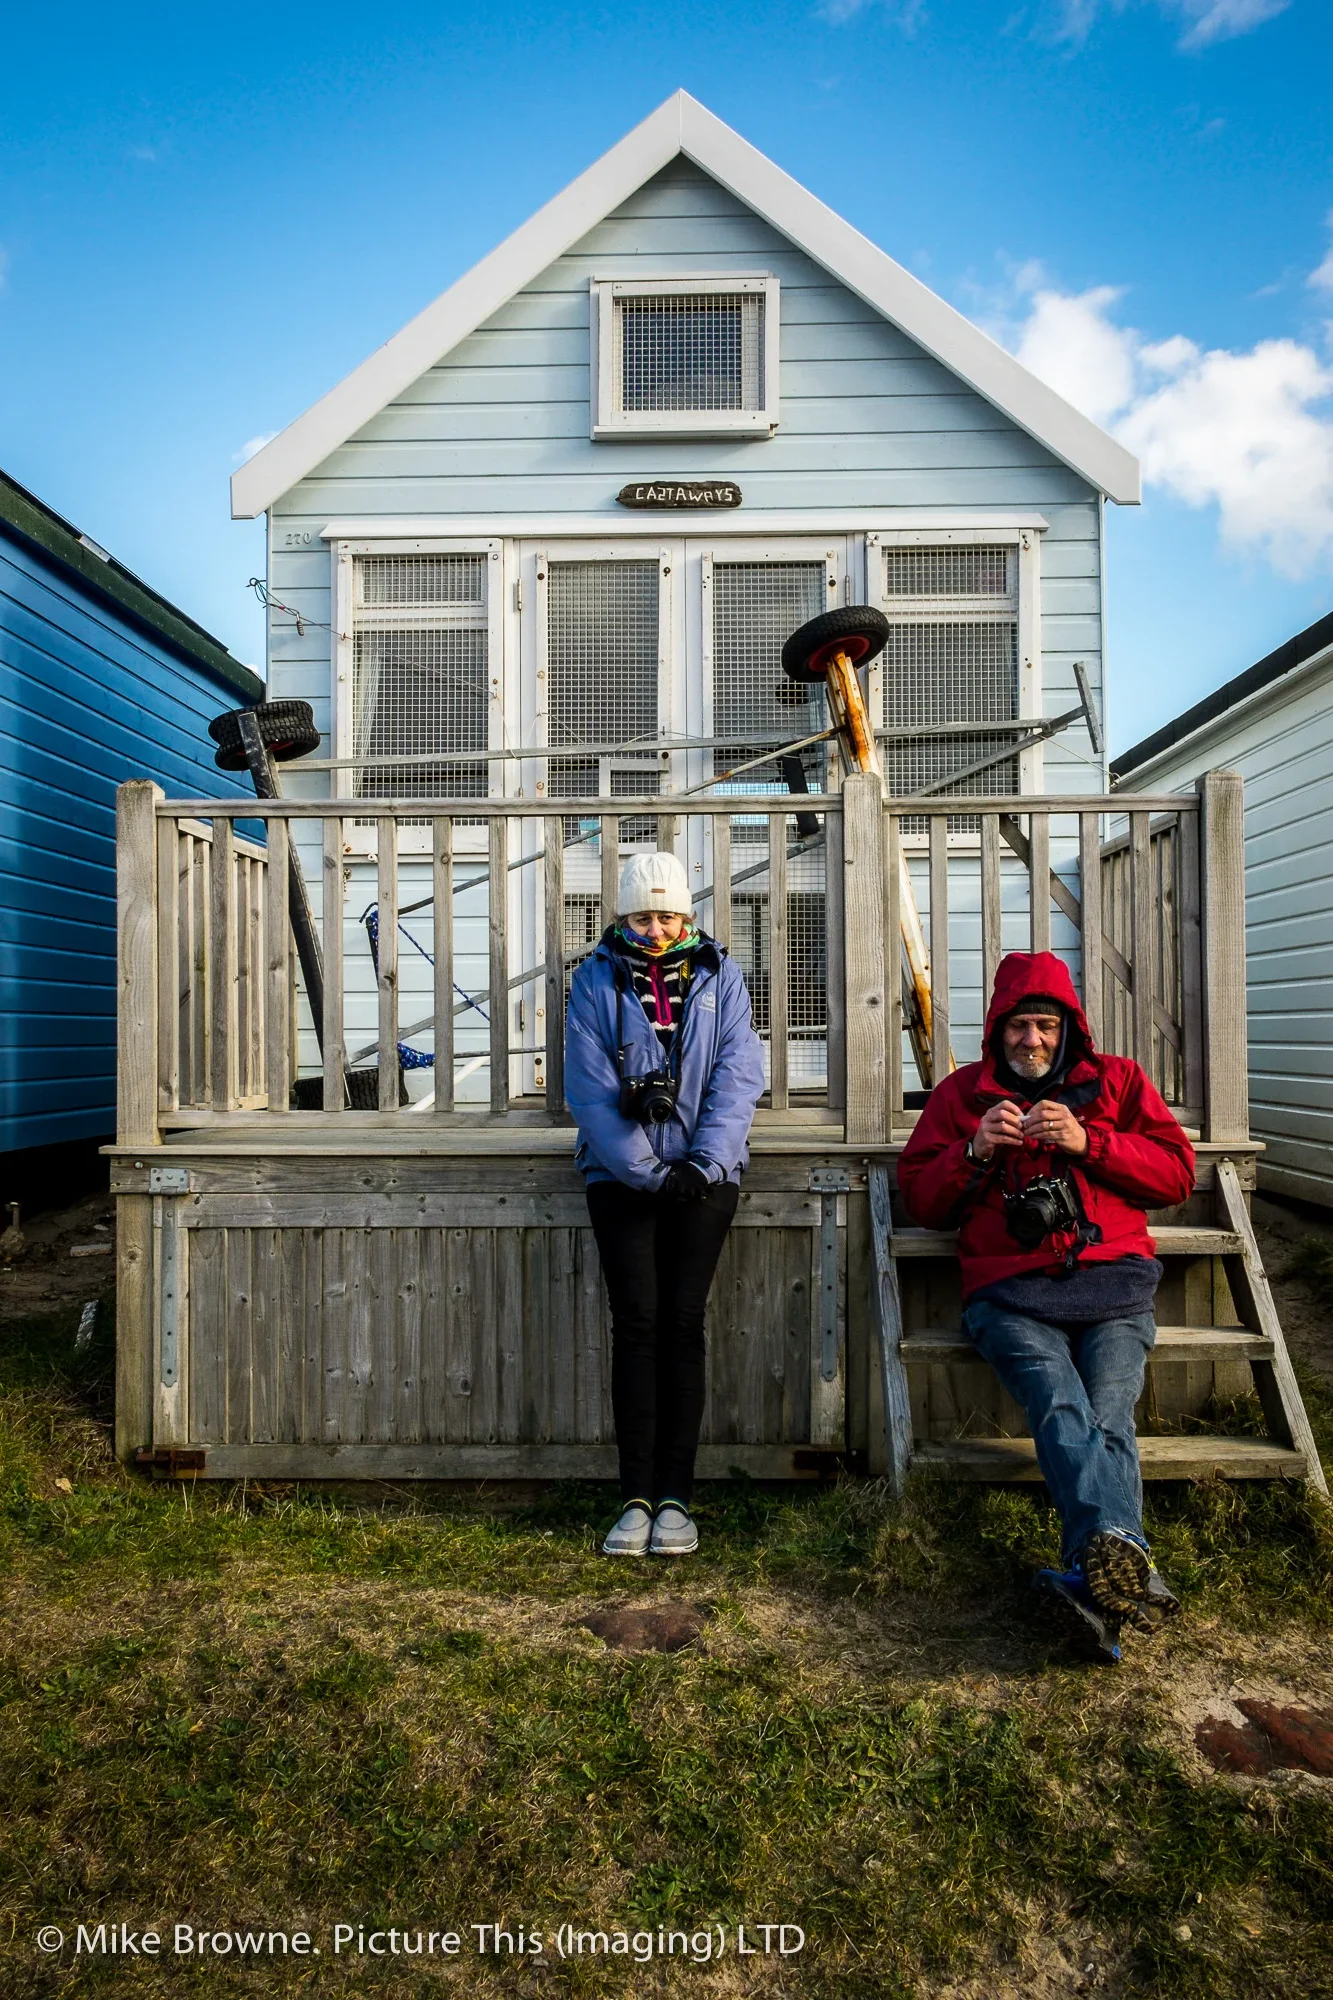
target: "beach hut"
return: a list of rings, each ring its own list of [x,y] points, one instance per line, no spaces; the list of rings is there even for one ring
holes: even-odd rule
[[[1254,1160],[1236,1089],[1244,1027],[1219,956],[1239,902],[1235,783],[1137,812],[1128,849],[1107,861],[1119,918],[1103,923],[1102,509],[1139,496],[1133,456],[737,134],[678,93],[236,472],[233,512],[267,518],[270,692],[312,706],[325,754],[283,766],[283,799],[263,807],[266,862],[241,890],[226,810],[142,783],[123,789],[118,1449],[168,1473],[229,1477],[605,1477],[613,1470],[606,1315],[561,1083],[566,978],[606,923],[620,865],[636,845],[671,845],[689,871],[701,915],[749,977],[769,1070],[740,1208],[715,1288],[702,1474],[792,1478],[934,1460],[975,1477],[1035,1477],[1021,1416],[960,1341],[952,1239],[901,1227],[891,1208],[894,1163],[928,1075],[975,1049],[986,987],[1003,948],[1065,951],[1100,1024],[1104,978],[1132,999],[1107,1017],[1200,1136],[1200,1189],[1158,1236],[1172,1265],[1146,1469],[1306,1474],[1309,1440],[1274,1389],[1269,1437],[1220,1438],[1181,1423],[1280,1367],[1280,1330],[1226,1320],[1221,1259],[1252,1269],[1244,1199]],[[819,687],[783,681],[782,641],[814,614],[871,604],[890,635],[865,688],[888,780],[840,765]],[[914,904],[934,1002],[929,1036],[906,1037],[897,937]],[[287,926],[290,855],[298,857],[323,942],[318,984],[296,979]],[[239,1004],[240,939],[264,937],[260,1004]],[[203,938],[207,963],[178,991],[162,970],[190,964],[184,934]],[[193,891],[208,822],[206,921]]]
[[[1221,763],[1242,773],[1245,783],[1245,950],[1250,1124],[1264,1148],[1258,1163],[1259,1185],[1275,1192],[1333,1207],[1333,618],[1330,613],[1117,758],[1112,767],[1119,790],[1172,792],[1195,785],[1204,771]]]
[[[0,813],[0,986],[0,1151],[4,1156],[2,1199],[29,1201],[35,1187],[54,1188],[81,1148],[113,1136],[116,1125],[116,983],[115,801],[118,782],[144,773],[176,791],[236,793],[237,783],[215,767],[205,724],[220,706],[259,698],[263,683],[214,638],[96,543],[10,478],[0,473],[0,740],[3,744],[4,787]]]

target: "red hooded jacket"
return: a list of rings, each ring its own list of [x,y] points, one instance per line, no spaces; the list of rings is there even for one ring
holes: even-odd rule
[[[1062,1247],[1050,1239],[1028,1252],[1008,1232],[1003,1192],[1038,1176],[1063,1171],[1073,1178],[1095,1237],[1080,1250],[1080,1263],[1155,1255],[1144,1210],[1183,1202],[1194,1188],[1194,1154],[1188,1138],[1140,1065],[1128,1057],[1097,1053],[1066,966],[1054,954],[1011,953],[1001,961],[986,1021],[983,1058],[948,1075],[933,1089],[899,1161],[898,1185],[909,1215],[927,1228],[958,1227],[963,1297],[1019,1274],[1060,1269]],[[1013,1096],[996,1077],[997,1028],[1025,999],[1040,995],[1057,999],[1068,1011],[1072,1061],[1050,1098],[1067,1103],[1088,1134],[1088,1149],[1078,1157],[1027,1143],[1022,1150],[1000,1147],[984,1165],[970,1162],[964,1150],[988,1108]]]

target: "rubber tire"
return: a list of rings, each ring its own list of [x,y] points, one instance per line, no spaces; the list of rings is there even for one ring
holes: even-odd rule
[[[805,623],[785,641],[781,655],[783,671],[790,680],[801,682],[823,682],[826,672],[819,655],[841,647],[858,667],[876,656],[884,648],[890,628],[886,616],[873,606],[839,606]]]
[[[310,704],[300,699],[257,703],[250,712],[257,718],[261,737],[274,761],[285,762],[308,754],[319,747],[320,737]],[[208,726],[209,734],[219,746],[214,761],[222,770],[242,771],[248,768],[237,718],[239,711],[230,711],[216,717]]]

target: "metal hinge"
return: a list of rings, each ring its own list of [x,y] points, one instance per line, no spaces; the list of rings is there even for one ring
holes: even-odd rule
[[[832,1167],[816,1167],[809,1170],[809,1188],[811,1192],[832,1194],[849,1192],[852,1184],[849,1170]]]
[[[189,1172],[186,1168],[170,1167],[150,1167],[149,1172],[149,1193],[160,1195],[182,1195],[190,1192]]]
[[[205,1470],[206,1452],[200,1448],[157,1447],[139,1449],[135,1455],[135,1464],[145,1469],[171,1477],[188,1472],[200,1473]]]

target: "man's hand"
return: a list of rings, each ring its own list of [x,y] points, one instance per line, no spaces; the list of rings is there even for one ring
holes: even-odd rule
[[[1086,1152],[1088,1145],[1087,1133],[1067,1105],[1044,1101],[1031,1106],[1022,1121],[1024,1136],[1038,1146],[1078,1156]]]
[[[973,1158],[986,1163],[998,1148],[1020,1148],[1024,1142],[1024,1124],[1023,1115],[1016,1104],[1008,1100],[989,1108],[982,1118],[972,1139]]]

